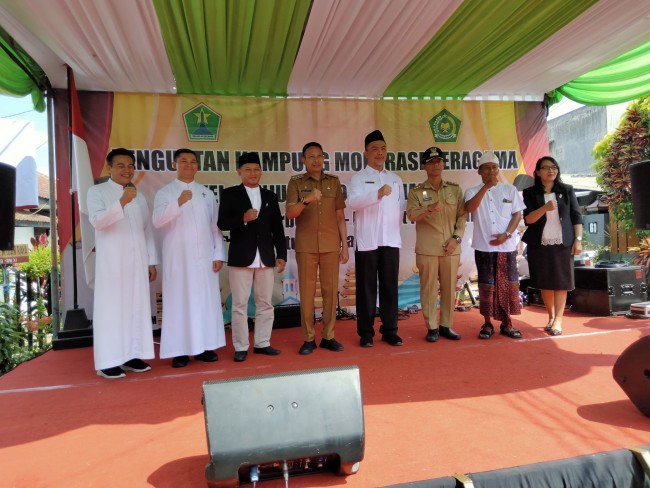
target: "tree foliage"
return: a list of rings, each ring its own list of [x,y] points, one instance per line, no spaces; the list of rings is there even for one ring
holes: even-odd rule
[[[635,163],[650,159],[650,96],[631,102],[623,116],[617,129],[603,138],[594,148],[593,153],[597,160],[594,166],[598,182],[605,192],[605,197],[612,215],[627,230],[634,229],[634,220],[632,204],[630,173],[630,166]]]

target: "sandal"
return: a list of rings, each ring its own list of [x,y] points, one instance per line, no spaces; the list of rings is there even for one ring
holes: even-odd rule
[[[553,336],[557,336],[562,335],[562,329],[552,328],[551,328],[549,332],[549,335]]]
[[[478,336],[479,339],[490,339],[491,337],[494,333],[494,327],[490,324],[484,324],[481,329]]]
[[[511,326],[513,325],[507,326],[502,323],[500,327],[500,334],[503,335],[507,336],[511,338],[516,338],[514,339],[522,338],[522,336],[521,332],[513,327]]]
[[[544,326],[544,331],[548,333],[552,330],[555,319],[554,318],[550,320],[549,321],[545,327]]]

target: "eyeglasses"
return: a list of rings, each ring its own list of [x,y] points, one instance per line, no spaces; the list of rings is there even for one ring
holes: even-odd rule
[[[540,171],[550,171],[555,172],[559,171],[559,168],[556,166],[542,166],[541,168],[540,166]]]

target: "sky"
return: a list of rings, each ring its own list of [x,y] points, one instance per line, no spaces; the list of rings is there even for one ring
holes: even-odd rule
[[[0,162],[2,162],[2,156],[10,142],[14,144],[21,144],[20,151],[33,155],[37,162],[38,171],[49,175],[48,158],[47,131],[47,113],[40,113],[34,110],[31,96],[19,98],[4,95],[0,95],[0,126],[2,130],[0,134]],[[29,122],[33,124],[26,132],[28,136],[19,140],[14,138],[14,132]],[[10,128],[16,129],[9,133]]]
[[[551,106],[548,113],[547,120],[551,120],[558,117],[566,114],[570,112],[579,108],[583,107],[583,105],[567,98],[563,97],[559,102]]]

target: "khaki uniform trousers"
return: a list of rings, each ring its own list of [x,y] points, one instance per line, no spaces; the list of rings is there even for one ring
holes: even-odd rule
[[[269,346],[272,332],[274,317],[274,309],[271,303],[274,283],[274,267],[255,268],[229,267],[228,271],[232,297],[232,317],[231,322],[232,338],[235,351],[247,351],[249,347],[248,313],[247,313],[249,297],[253,288],[256,310],[254,336],[254,347],[262,348]]]
[[[336,310],[339,270],[339,252],[317,253],[296,252],[296,260],[298,268],[298,272],[300,299],[301,325],[305,341],[310,342],[315,340],[314,323],[314,301],[316,290],[317,273],[319,277],[323,303],[323,323],[322,338],[328,340],[334,338],[336,318]]]
[[[438,326],[453,327],[453,314],[455,307],[455,302],[457,278],[457,272],[460,261],[460,255],[442,256],[433,256],[416,254],[416,265],[419,271],[420,279],[420,299],[426,326],[429,330],[438,328]],[[438,292],[440,289],[440,320],[438,323],[437,304]]]

